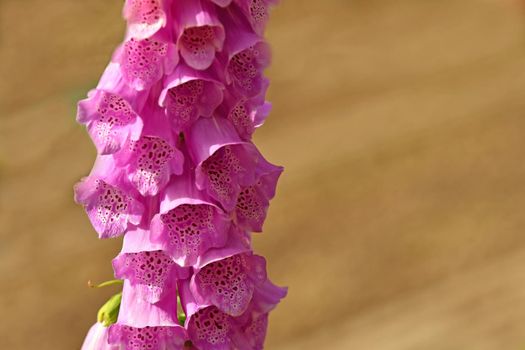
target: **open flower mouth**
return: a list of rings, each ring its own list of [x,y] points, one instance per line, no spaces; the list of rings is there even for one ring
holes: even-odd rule
[[[139,40],[132,38],[124,44],[122,55],[121,64],[124,76],[129,83],[138,90],[142,90],[148,88],[161,78],[163,73],[164,59],[167,55],[168,51],[168,44],[152,39]]]
[[[128,30],[131,37],[138,39],[143,39],[151,36],[156,33],[159,29],[165,25],[166,21],[166,14],[163,9],[161,0],[127,0],[124,9],[124,16],[128,22]]]
[[[231,80],[233,84],[239,91],[239,92],[247,97],[253,97],[259,94],[264,89],[264,80],[262,74],[264,69],[268,64],[270,59],[267,45],[261,42],[249,47],[236,54],[231,58],[227,69]]]
[[[228,219],[219,209],[211,205],[203,204],[183,204],[160,216],[160,224],[158,227],[158,231],[154,233],[157,241],[161,242],[167,253],[179,264],[183,266],[190,266],[196,263],[198,257],[205,253],[210,248],[222,246],[225,242],[227,237]]]
[[[151,303],[155,303],[159,301],[168,284],[173,282],[172,269],[175,264],[163,251],[146,251],[135,253],[123,253],[113,260],[113,265],[117,278],[125,278],[129,280],[133,286],[141,286],[144,290],[144,295],[146,295],[146,300]]]
[[[84,179],[75,186],[75,198],[78,204],[82,204],[85,208],[92,224],[98,233],[100,238],[112,238],[121,235],[127,230],[128,224],[137,225],[140,221],[143,210],[142,206],[137,200],[118,188],[109,184],[103,180],[93,177],[89,177]]]
[[[222,100],[222,93],[219,84],[214,82],[201,79],[194,79],[172,88],[168,90],[167,97],[165,102],[166,108],[166,112],[176,130],[187,130],[200,116],[209,117]]]
[[[169,164],[179,152],[165,140],[159,137],[149,136],[145,136],[137,141],[131,143],[131,172],[130,174],[132,182],[140,193],[144,195],[156,195],[163,186],[168,182],[170,175],[169,171],[170,169]]]
[[[208,25],[186,28],[183,32],[179,40],[179,46],[181,55],[189,66],[198,70],[203,70],[210,67],[215,57],[215,53],[222,50],[222,43],[224,39],[220,37],[221,29],[217,27]]]
[[[217,200],[228,210],[234,206],[233,200],[237,199],[240,189],[239,184],[245,182],[250,165],[245,151],[242,145],[232,145],[223,147],[217,151],[203,163],[202,170],[207,179],[207,190],[209,195],[213,198]]]
[[[252,298],[254,287],[254,283],[249,274],[249,262],[250,256],[243,254],[239,254],[207,265],[198,272],[195,281],[198,292],[205,302],[215,305],[222,311],[232,316],[239,316],[246,311]]]

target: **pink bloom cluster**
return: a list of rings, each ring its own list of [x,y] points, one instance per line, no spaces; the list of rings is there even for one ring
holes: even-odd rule
[[[126,0],[123,13],[128,25],[125,41],[116,51],[97,87],[88,93],[88,98],[79,102],[77,120],[85,125],[98,151],[97,159],[91,173],[75,186],[75,201],[83,206],[100,238],[111,238],[124,235],[122,251],[113,261],[115,276],[124,281],[118,321],[107,328],[100,323],[93,325],[82,349],[167,350],[189,349],[210,350],[257,350],[263,348],[269,313],[286,294],[286,289],[275,286],[267,279],[265,258],[252,253],[250,234],[261,231],[282,168],[268,163],[251,141],[252,134],[264,121],[271,107],[265,98],[268,80],[262,75],[270,60],[268,46],[262,37],[272,0]],[[177,318],[182,310],[185,315],[183,323]]]

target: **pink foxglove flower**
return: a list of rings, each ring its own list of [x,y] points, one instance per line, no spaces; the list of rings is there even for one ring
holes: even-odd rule
[[[196,348],[201,349],[221,350],[238,349],[262,350],[267,329],[268,314],[286,294],[286,289],[277,287],[268,282],[264,292],[254,293],[248,306],[242,314],[234,316],[214,305],[203,304],[194,299],[195,295],[187,284],[183,282],[180,290],[182,297],[186,302],[185,309],[187,317],[185,324],[189,337]],[[231,283],[237,278],[230,279],[227,277],[223,279]]]
[[[167,19],[167,14],[171,1],[153,0],[126,0],[123,11],[123,15],[128,23],[128,35],[133,38],[138,39],[145,39],[150,37],[166,25]]]
[[[98,85],[78,105],[77,121],[85,126],[97,150],[98,155],[91,173],[75,186],[75,201],[84,207],[90,221],[100,238],[124,236],[122,250],[113,260],[114,277],[122,281],[122,292],[111,298],[99,311],[98,322],[90,329],[82,350],[259,350],[263,348],[270,311],[286,296],[287,290],[273,284],[267,277],[265,259],[253,253],[250,239],[253,233],[262,231],[270,202],[275,195],[277,182],[284,169],[267,161],[252,141],[252,135],[268,116],[271,106],[265,99],[269,82],[262,72],[270,62],[270,50],[262,35],[273,0],[125,0],[123,14],[128,26],[125,40],[116,50]]]
[[[219,21],[217,13],[218,9],[208,0],[175,0],[173,4],[172,10],[174,30],[180,54],[188,65],[195,69],[202,70],[208,68],[213,62],[216,52],[222,51],[225,38],[225,29],[222,23]]]
[[[185,131],[200,117],[211,117],[216,109],[222,103],[224,86],[221,81],[220,68],[218,64],[213,66],[203,71],[195,70],[182,63],[177,66],[172,74],[166,77],[164,88],[161,93],[159,99],[159,104],[165,108],[165,112],[168,118],[171,122],[175,131]]]
[[[91,327],[81,348],[81,350],[117,350],[120,348],[116,345],[110,345],[108,341],[109,332],[109,328],[101,323],[97,322]]]

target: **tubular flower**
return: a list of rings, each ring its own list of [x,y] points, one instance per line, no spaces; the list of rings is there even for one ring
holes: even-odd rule
[[[287,290],[273,284],[267,277],[265,259],[253,253],[251,239],[253,233],[262,231],[270,201],[275,195],[277,182],[284,168],[267,162],[252,141],[252,135],[264,122],[272,107],[265,97],[269,82],[262,73],[270,61],[270,49],[262,36],[273,0],[125,0],[123,15],[128,25],[124,42],[116,50],[98,85],[78,104],[77,121],[85,126],[97,150],[97,157],[91,173],[75,186],[75,201],[84,207],[91,223],[101,239],[123,236],[122,250],[112,261],[115,277],[123,283],[122,292],[111,298],[99,311],[98,320],[91,328],[84,342],[82,350],[259,350],[263,348],[269,313],[286,295]]]

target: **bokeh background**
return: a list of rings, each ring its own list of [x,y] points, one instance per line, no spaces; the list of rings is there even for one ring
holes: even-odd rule
[[[502,0],[285,0],[275,9],[267,35],[274,49],[273,66],[267,71],[272,80],[269,96],[274,105],[273,113],[254,138],[268,159],[286,167],[263,234],[255,239],[256,252],[267,256],[272,280],[290,287],[289,297],[272,314],[267,346],[271,350],[496,350],[525,349],[525,17],[518,4]],[[101,303],[116,290],[87,289],[86,280],[101,281],[113,278],[110,261],[118,252],[121,241],[99,241],[82,209],[73,203],[72,185],[91,169],[96,152],[83,128],[75,123],[75,104],[96,83],[124,31],[120,0],[0,0],[0,349],[77,350]]]

